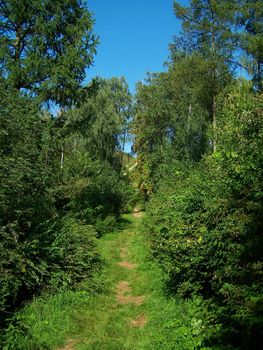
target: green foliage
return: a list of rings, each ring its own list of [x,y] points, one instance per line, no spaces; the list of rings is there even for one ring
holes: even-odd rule
[[[97,39],[92,32],[93,24],[93,19],[84,2],[78,0],[74,1],[67,0],[17,1],[6,0],[1,2],[0,15],[0,30],[1,34],[0,43],[0,73],[5,79],[8,86],[29,92],[35,96],[39,96],[41,102],[51,100],[63,106],[69,105],[78,98],[78,91],[85,76],[85,69],[93,63],[93,57],[96,52]]]
[[[239,12],[237,16],[237,22],[239,30],[242,29],[239,33],[240,46],[243,50],[245,54],[246,59],[243,63],[253,78],[254,86],[257,91],[262,91],[263,67],[263,23],[263,14],[262,5],[260,0],[243,0],[239,2]]]
[[[170,291],[186,298],[203,297],[202,305],[207,328],[206,345],[217,349],[256,349],[263,345],[260,330],[262,326],[262,247],[262,157],[262,95],[255,95],[250,91],[260,91],[262,87],[262,65],[260,51],[262,40],[262,11],[258,1],[206,1],[192,0],[187,8],[174,1],[175,14],[182,22],[182,31],[171,46],[171,59],[166,73],[150,75],[147,85],[138,85],[136,112],[134,124],[135,140],[135,150],[138,156],[138,186],[147,200],[151,196],[145,227],[153,253],[165,272]],[[252,64],[253,85],[237,79],[233,85],[234,71],[238,64],[236,53],[244,51]]]
[[[95,225],[101,232],[107,230],[107,217],[116,218],[120,213],[129,195],[129,187],[127,179],[122,174],[121,136],[125,130],[130,109],[131,99],[126,82],[122,79],[113,78],[107,81],[102,79],[97,81],[98,85],[91,91],[87,95],[80,106],[62,114],[60,118],[60,130],[61,140],[57,140],[61,148],[61,183],[55,190],[57,198],[64,212],[70,210],[77,218],[86,223]]]
[[[262,70],[263,60],[262,56],[263,34],[262,20],[263,18],[262,5],[260,0],[228,0],[220,1],[211,0],[207,1],[192,0],[188,6],[183,6],[178,2],[174,0],[174,10],[176,17],[182,21],[183,30],[181,35],[175,37],[174,43],[171,46],[172,55],[176,55],[177,51],[183,50],[189,54],[194,50],[202,53],[210,68],[211,73],[210,78],[214,84],[215,92],[220,81],[225,73],[224,64],[234,70],[238,65],[246,69],[249,75],[252,76],[254,87],[257,91],[262,91]],[[238,50],[240,55],[235,55]]]
[[[62,199],[64,211],[69,210],[78,218],[86,223],[91,224],[98,218],[104,218],[109,215],[118,216],[124,201],[124,195],[123,190],[126,185],[124,181],[119,174],[108,162],[92,161],[92,157],[87,152],[84,156],[78,152],[74,152],[67,161],[66,159],[63,169],[63,183],[56,189],[58,198]]]
[[[52,118],[48,112],[41,110],[36,99],[21,95],[17,90],[7,89],[3,82],[0,86],[1,92],[0,169],[2,175],[0,179],[0,273],[0,310],[3,317],[28,299],[44,290],[54,292],[61,288],[79,288],[85,282],[87,286],[102,264],[96,246],[97,235],[105,232],[113,226],[129,193],[127,181],[121,175],[121,164],[118,139],[122,132],[124,121],[125,99],[120,101],[121,97],[117,97],[120,86],[124,87],[124,82],[117,80],[103,86],[102,91],[96,92],[96,97],[89,97],[87,104],[93,105],[90,110],[86,107],[63,112],[56,118]],[[96,151],[96,145],[92,148],[92,141],[96,136],[96,124],[98,120],[107,141],[103,145],[103,154]],[[104,111],[99,109],[100,103],[92,104],[98,95],[103,97],[104,104],[110,107]],[[78,119],[79,114],[89,112],[86,119]],[[119,109],[114,107],[118,102],[123,106]],[[111,127],[106,127],[106,119]],[[74,123],[74,116],[79,124]],[[90,225],[94,226],[97,232]]]
[[[83,96],[82,102],[78,108],[71,111],[68,116],[66,128],[76,133],[75,137],[81,135],[85,140],[85,146],[92,158],[102,161],[107,161],[116,168],[120,165],[116,156],[116,151],[120,151],[122,146],[122,139],[123,135],[126,131],[128,121],[131,116],[132,98],[129,92],[128,86],[124,78],[112,78],[107,80],[97,79],[87,92],[86,96]]]
[[[71,329],[72,325],[72,320],[76,317],[78,313],[83,311],[83,307],[86,306],[88,300],[89,294],[83,291],[64,291],[51,296],[43,296],[35,299],[29,304],[24,307],[20,312],[16,314],[2,338],[4,346],[3,347],[4,350],[45,350],[52,349],[61,345]]]
[[[61,347],[68,341],[81,349],[91,348],[110,349],[164,349],[193,350],[198,348],[206,331],[199,311],[200,299],[186,301],[178,299],[168,298],[163,294],[163,276],[156,263],[149,261],[148,248],[138,226],[140,219],[135,218],[131,215],[125,215],[120,219],[121,230],[105,234],[100,241],[100,248],[106,261],[105,268],[101,277],[107,283],[107,289],[100,294],[90,293],[83,291],[64,291],[52,296],[44,296],[36,298],[31,303],[26,305],[12,320],[3,337],[4,343],[3,350],[53,349]],[[145,303],[139,306],[129,305],[116,305],[116,297],[115,292],[116,284],[120,279],[120,275],[126,280],[137,295],[145,295]],[[120,250],[124,245],[128,247],[129,261],[135,261],[138,265],[137,271],[126,271],[118,266]],[[127,322],[138,317],[139,310],[147,316],[148,322],[143,328],[130,327]]]
[[[209,112],[212,103],[209,84],[204,77],[206,73],[206,66],[204,61],[199,54],[188,57],[182,57],[170,66],[167,73],[154,74],[148,78],[148,84],[138,84],[137,89],[135,112],[135,117],[133,123],[133,131],[135,135],[134,149],[138,157],[138,168],[136,169],[140,176],[139,185],[142,191],[148,194],[152,192],[162,175],[163,171],[163,167],[174,161],[189,161],[194,162],[199,161],[202,156],[208,147],[206,131],[209,124]]]
[[[84,1],[59,0],[23,1],[1,1],[0,10],[0,214],[0,304],[1,328],[8,326],[11,317],[25,302],[44,292],[51,294],[63,289],[84,289],[95,292],[97,287],[92,282],[103,264],[97,249],[97,237],[113,227],[130,194],[128,181],[122,174],[122,152],[130,117],[132,100],[125,79],[113,78],[109,80],[95,79],[85,88],[81,85],[85,76],[85,71],[93,62],[93,57],[96,52],[97,39],[92,32],[94,21]],[[29,306],[23,312],[17,313],[7,332],[7,348],[36,349],[37,324],[31,335],[30,330],[34,317]],[[54,118],[45,108],[52,102],[63,107]],[[44,338],[40,345],[44,350],[58,343],[50,344]],[[27,334],[25,340],[21,340],[21,334],[25,335],[24,328]]]
[[[236,8],[236,1],[225,0],[222,3],[215,0],[206,0],[202,1],[198,0],[193,0],[189,2],[188,6],[184,6],[174,0],[174,12],[177,18],[181,20],[182,24],[182,33],[174,38],[174,44],[172,48],[185,50],[188,52],[197,51],[202,54],[207,61],[220,67],[220,61],[230,64],[233,58],[235,39],[233,33],[232,19]]]
[[[146,346],[185,349],[257,349],[262,347],[262,247],[263,210],[262,165],[263,131],[262,114],[262,8],[259,0],[229,1],[208,1],[192,0],[187,8],[174,1],[174,13],[182,22],[182,33],[175,38],[166,72],[149,75],[145,84],[138,84],[135,107],[124,78],[94,79],[86,88],[81,85],[96,52],[97,39],[92,32],[94,21],[84,2],[67,0],[17,1],[5,0],[0,5],[0,301],[0,313],[7,330],[1,337],[6,349],[50,349],[60,345],[72,322],[72,318],[84,303],[82,298],[88,295],[81,290],[96,291],[99,287],[92,283],[102,264],[96,239],[126,221],[118,222],[120,213],[131,209],[150,197],[144,229],[148,236],[153,255],[162,266],[170,293],[178,296],[168,302],[160,295],[161,285],[159,275],[151,275],[151,293],[160,292],[146,307],[153,322],[148,327],[148,337],[139,341]],[[235,79],[234,73],[239,52],[244,53],[249,62],[242,61],[252,76],[252,83]],[[135,135],[134,150],[137,158],[124,156],[124,150],[133,111],[136,115],[131,127]],[[51,102],[66,107],[53,116],[43,108]],[[18,307],[44,291],[50,295],[36,299],[7,320]],[[104,345],[108,329],[104,329],[100,338],[95,340],[94,346]],[[125,241],[117,240],[107,247],[116,261],[114,246]],[[143,292],[138,276],[134,274],[137,292]],[[117,347],[126,336],[126,332],[112,346]],[[144,245],[137,241],[138,258]],[[94,312],[97,298],[88,305]],[[154,266],[143,262],[144,271]],[[134,332],[128,340],[133,347]],[[113,324],[119,329],[121,324],[114,320]],[[111,276],[120,279],[119,271]],[[54,311],[54,317],[50,316],[50,309]],[[51,330],[56,337],[49,337]]]
[[[1,152],[0,170],[2,175],[0,179],[0,208],[1,254],[0,262],[1,268],[1,310],[5,309],[6,304],[12,305],[26,293],[39,287],[43,281],[46,266],[39,253],[39,243],[41,239],[41,231],[36,228],[43,221],[52,217],[55,212],[52,197],[48,189],[51,185],[50,170],[44,166],[43,161],[42,136],[48,122],[42,120],[36,104],[31,99],[20,97],[17,92],[5,89],[1,86],[1,107],[0,118],[2,124],[0,138]]]
[[[260,304],[262,300],[262,238],[260,234],[262,227],[262,153],[258,151],[262,146],[262,96],[254,97],[243,88],[230,94],[228,100],[223,102],[218,120],[217,135],[217,152],[203,161],[199,166],[190,168],[184,174],[176,169],[171,180],[163,184],[162,190],[153,198],[149,206],[145,229],[148,233],[154,255],[160,262],[167,275],[170,289],[185,297],[202,295],[209,311],[206,317],[208,323],[207,342],[214,346],[218,343],[223,350],[227,345],[244,349],[257,349],[262,342],[259,331],[263,324]]]
[[[77,288],[80,283],[89,279],[99,269],[101,261],[97,250],[96,233],[92,226],[82,225],[74,219],[64,218],[60,224],[56,223],[54,227],[53,240],[50,246],[47,247],[49,259],[48,275],[50,288],[56,290],[61,287]]]

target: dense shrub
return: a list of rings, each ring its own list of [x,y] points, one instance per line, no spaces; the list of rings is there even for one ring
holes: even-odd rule
[[[62,206],[65,212],[70,211],[79,219],[89,224],[94,224],[98,218],[104,220],[109,215],[117,217],[120,213],[126,197],[125,190],[127,185],[115,169],[111,167],[109,162],[93,161],[91,156],[87,152],[84,156],[76,152],[71,158],[65,162],[63,181],[61,185],[57,189],[57,196],[63,199]]]
[[[48,284],[51,289],[62,287],[77,288],[81,282],[86,281],[98,270],[101,264],[101,260],[97,248],[96,236],[97,234],[93,227],[88,225],[83,225],[75,219],[69,218],[64,218],[60,224],[56,223],[54,229],[53,240],[48,248],[49,253]]]
[[[45,290],[54,291],[61,287],[76,288],[83,280],[87,281],[99,267],[100,261],[96,247],[96,234],[92,224],[101,234],[112,227],[121,211],[126,197],[127,181],[120,175],[121,169],[119,160],[118,144],[109,139],[112,164],[106,159],[99,159],[89,147],[90,142],[88,130],[82,133],[78,129],[84,130],[82,121],[78,126],[71,122],[72,115],[77,114],[76,108],[60,114],[55,118],[42,108],[37,100],[8,88],[0,81],[1,106],[0,113],[0,238],[0,310],[2,320],[26,301]],[[105,130],[108,138],[117,139],[119,130]],[[87,116],[89,128],[96,122],[96,114],[91,121]],[[105,98],[109,104],[113,103],[107,95]]]
[[[4,311],[7,307],[17,305],[20,301],[30,297],[43,283],[47,260],[40,255],[40,245],[45,246],[45,241],[41,243],[43,231],[39,228],[39,224],[52,218],[55,213],[54,201],[49,189],[52,183],[52,168],[44,166],[43,158],[45,145],[42,139],[49,121],[44,121],[36,103],[30,98],[20,96],[17,92],[6,89],[0,84],[1,100],[0,121],[1,125],[0,140],[0,267],[0,310]]]
[[[197,294],[202,296],[209,311],[207,318],[211,332],[207,333],[208,344],[219,344],[219,348],[225,349],[229,346],[245,349],[258,349],[262,343],[260,330],[263,324],[262,313],[262,255],[263,241],[261,233],[263,224],[262,217],[263,210],[262,199],[262,169],[263,159],[261,150],[263,146],[262,97],[254,97],[242,89],[239,93],[230,94],[228,100],[221,108],[217,129],[217,152],[203,160],[200,165],[190,169],[185,174],[175,173],[173,180],[162,186],[149,205],[145,229],[149,236],[153,252],[163,267],[168,277],[168,283],[171,290],[185,297],[190,297]]]

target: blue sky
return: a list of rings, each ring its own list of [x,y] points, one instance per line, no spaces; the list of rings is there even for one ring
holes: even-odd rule
[[[134,92],[136,81],[142,81],[146,76],[146,72],[155,72],[164,70],[163,64],[169,55],[168,46],[172,39],[174,34],[178,33],[180,26],[173,13],[173,0],[87,0],[89,10],[93,12],[96,22],[94,30],[96,34],[100,36],[100,43],[98,47],[98,52],[95,58],[94,66],[87,71],[87,80],[97,75],[106,78],[124,76],[128,82],[131,92]],[[186,0],[180,2],[185,5]]]

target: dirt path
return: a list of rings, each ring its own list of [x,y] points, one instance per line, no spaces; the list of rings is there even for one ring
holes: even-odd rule
[[[133,216],[136,218],[140,218],[143,217],[143,213],[141,209],[139,208],[134,208],[133,212]]]
[[[91,349],[135,349],[131,346],[123,347],[118,345],[117,334],[121,339],[124,334],[131,333],[135,329],[141,329],[147,325],[148,320],[148,316],[143,308],[146,300],[146,295],[138,292],[138,282],[144,279],[140,271],[140,267],[134,255],[132,242],[139,224],[143,215],[142,212],[135,210],[133,214],[129,216],[129,219],[133,217],[133,220],[122,220],[126,224],[133,226],[134,230],[122,230],[118,233],[110,234],[104,237],[101,241],[100,247],[107,265],[104,275],[106,276],[107,283],[110,287],[107,294],[101,297],[100,305],[96,304],[96,321],[94,315],[89,314],[90,324],[86,336],[79,335],[77,339],[71,339],[66,342],[65,346],[58,350]],[[107,334],[107,339],[103,336],[103,332]],[[116,333],[113,339],[111,333]],[[104,312],[102,316],[102,308]]]
[[[132,304],[136,306],[142,305],[143,304],[145,300],[145,296],[144,295],[140,296],[137,296],[127,295],[128,292],[131,293],[132,289],[127,281],[118,281],[117,286],[116,297],[119,304]],[[133,270],[137,268],[137,264],[132,263],[127,261],[126,260],[128,253],[128,247],[126,246],[120,248],[120,259],[126,259],[119,262],[118,261],[118,266],[128,270]],[[142,327],[146,325],[147,323],[147,318],[145,314],[141,315],[137,318],[128,322],[134,327]],[[139,211],[134,211],[133,214],[134,217],[142,217],[142,213],[138,216]]]
[[[115,232],[107,234],[100,239],[99,247],[106,264],[102,277],[104,289],[102,294],[91,295],[83,304],[83,312],[75,314],[73,324],[64,347],[55,350],[157,350],[161,349],[174,350],[195,350],[191,337],[192,326],[189,320],[187,307],[175,301],[166,299],[163,292],[163,285],[162,276],[158,268],[153,262],[148,260],[148,250],[144,237],[140,232],[140,226],[144,216],[141,211],[136,211],[131,215],[124,216],[120,222],[120,228]]]
[[[76,345],[76,341],[74,340],[68,340],[66,345],[62,348],[58,349],[59,350],[74,350],[74,346]]]

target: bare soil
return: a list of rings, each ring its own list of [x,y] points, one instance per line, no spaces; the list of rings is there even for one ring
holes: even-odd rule
[[[144,303],[145,297],[143,296],[132,296],[130,295],[126,296],[117,293],[117,299],[118,303],[123,305],[126,304],[142,305]]]
[[[135,217],[142,217],[143,216],[143,212],[140,211],[136,212],[134,210],[133,215]]]
[[[147,319],[145,315],[140,315],[137,319],[133,320],[130,321],[130,325],[133,327],[137,327],[139,328],[144,327],[147,323]]]
[[[144,303],[145,297],[146,296],[140,296],[124,295],[127,293],[131,291],[131,287],[129,286],[128,282],[124,281],[120,281],[119,283],[118,281],[117,287],[116,296],[118,303],[123,305],[125,304],[129,304],[140,305]]]
[[[121,261],[123,262],[119,262],[118,265],[124,268],[131,270],[136,268],[137,266],[136,264],[130,263],[126,261]]]
[[[124,293],[132,291],[131,290],[130,286],[129,288],[129,283],[125,281],[120,281],[119,283],[118,281],[117,288],[118,293],[124,294]]]
[[[141,209],[136,207],[133,209],[133,216],[136,217],[142,217],[143,215],[143,213]]]
[[[70,340],[72,339],[68,340],[66,345],[62,348],[56,349],[59,350],[74,350],[74,345],[76,345],[76,341],[74,340]]]
[[[123,260],[124,259],[127,257],[128,250],[128,247],[126,246],[122,247],[121,248],[120,252],[120,256]]]

